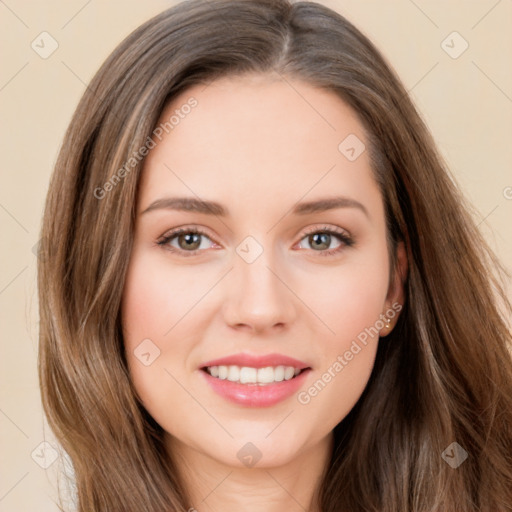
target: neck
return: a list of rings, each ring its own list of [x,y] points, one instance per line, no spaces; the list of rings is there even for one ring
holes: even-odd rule
[[[318,493],[320,484],[331,455],[334,437],[330,434],[299,454],[292,460],[280,465],[269,467],[257,465],[250,468],[227,465],[193,448],[168,435],[167,446],[180,471],[189,499],[188,512],[212,512],[221,510],[225,512],[283,512],[319,512]]]

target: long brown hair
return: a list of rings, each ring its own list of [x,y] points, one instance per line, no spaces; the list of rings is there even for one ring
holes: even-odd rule
[[[164,450],[163,431],[141,405],[132,386],[123,352],[120,304],[132,243],[138,185],[143,158],[133,159],[148,140],[166,103],[192,84],[207,83],[221,76],[277,72],[285,79],[298,79],[336,93],[355,110],[369,135],[372,168],[385,202],[391,254],[400,240],[406,242],[409,270],[406,282],[406,302],[394,331],[379,346],[373,373],[358,403],[334,431],[334,450],[319,491],[320,511],[430,512],[435,511],[512,511],[512,383],[511,336],[507,319],[511,312],[499,272],[504,272],[472,221],[470,209],[450,176],[426,128],[399,79],[372,43],[341,15],[317,3],[280,0],[189,0],[169,9],[140,26],[117,47],[92,80],[78,106],[66,134],[50,184],[42,226],[38,279],[40,318],[39,373],[43,404],[49,423],[74,465],[79,512],[188,510],[187,495],[175,464]],[[441,455],[454,441],[469,454],[456,470]]]

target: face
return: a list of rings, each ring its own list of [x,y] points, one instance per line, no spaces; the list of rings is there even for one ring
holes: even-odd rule
[[[257,464],[271,467],[288,462],[325,440],[360,398],[371,373],[380,336],[387,334],[396,320],[403,291],[399,282],[390,280],[383,199],[371,171],[365,133],[355,113],[335,95],[297,80],[253,76],[216,80],[208,86],[193,86],[174,99],[161,116],[162,126],[174,115],[172,123],[152,137],[156,143],[146,158],[141,180],[133,248],[123,294],[122,313],[125,348],[131,377],[145,408],[167,433],[169,446],[186,448],[231,466],[249,465],[247,455],[261,459]],[[386,329],[381,315],[387,312],[392,326]],[[216,203],[205,208],[204,202]]]

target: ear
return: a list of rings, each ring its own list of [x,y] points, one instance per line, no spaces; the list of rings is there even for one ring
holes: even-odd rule
[[[404,241],[398,243],[396,251],[396,266],[393,278],[390,282],[382,316],[386,325],[380,330],[380,337],[387,336],[393,329],[397,322],[401,310],[405,301],[405,283],[408,272],[408,264]]]

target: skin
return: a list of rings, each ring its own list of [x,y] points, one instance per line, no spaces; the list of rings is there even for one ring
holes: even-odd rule
[[[270,75],[221,78],[207,86],[197,85],[183,92],[161,113],[163,122],[192,96],[199,103],[151,150],[145,161],[138,200],[134,243],[123,294],[122,313],[126,354],[133,383],[146,409],[167,433],[167,448],[178,461],[194,508],[199,511],[317,511],[316,491],[332,447],[332,429],[348,414],[363,392],[373,367],[379,336],[372,338],[308,404],[299,403],[297,394],[271,407],[250,407],[233,404],[212,391],[198,369],[206,361],[241,352],[259,355],[276,352],[305,361],[312,369],[300,391],[308,390],[346,352],[364,329],[375,325],[380,316],[395,303],[403,303],[403,277],[407,268],[402,244],[397,251],[399,270],[391,283],[383,201],[371,170],[368,150],[350,162],[337,147],[350,134],[354,134],[368,147],[365,132],[354,111],[332,93],[297,80]],[[142,213],[154,200],[174,195],[218,201],[231,213],[225,217],[160,208]],[[295,203],[340,195],[359,201],[368,212],[350,206],[301,216],[290,213]],[[206,231],[196,255],[186,256],[187,242],[177,236],[164,247],[155,243],[173,228],[196,226]],[[307,237],[307,228],[339,229],[353,237],[354,245],[347,246],[333,234],[324,244]],[[235,250],[248,235],[259,243],[264,252],[250,264]],[[149,338],[161,353],[148,367],[133,354],[141,341]],[[254,467],[245,467],[236,454],[248,442],[254,443],[262,457]],[[381,338],[396,325],[397,313],[389,328],[380,329]],[[338,247],[340,251],[327,257],[321,253]]]

